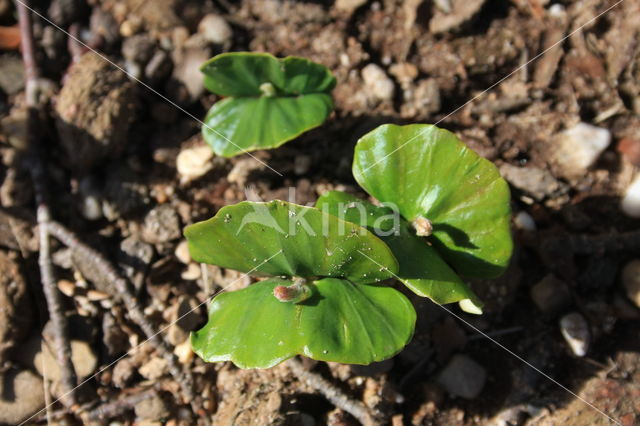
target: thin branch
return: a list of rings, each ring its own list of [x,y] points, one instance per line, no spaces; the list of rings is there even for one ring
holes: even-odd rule
[[[288,365],[297,377],[311,387],[316,390],[337,407],[350,414],[365,426],[376,425],[380,424],[379,420],[372,414],[362,402],[354,400],[347,395],[341,390],[320,375],[307,370],[301,362],[297,358],[292,358],[288,361]]]
[[[113,286],[110,290],[115,298],[122,300],[127,309],[131,320],[139,326],[153,345],[159,350],[168,363],[170,372],[180,385],[186,399],[190,401],[194,399],[193,384],[193,378],[188,370],[184,371],[180,366],[176,357],[169,346],[152,324],[148,321],[131,289],[129,282],[121,276],[106,258],[102,254],[80,241],[76,235],[59,223],[53,221],[48,224],[49,232],[56,238],[71,249],[80,260],[88,265],[90,270],[94,271],[98,275]]]
[[[126,412],[130,410],[139,403],[152,397],[157,394],[157,390],[153,388],[144,391],[129,395],[109,403],[101,405],[87,413],[85,419],[91,421],[105,421],[117,417],[121,417]]]
[[[61,381],[64,392],[68,396],[62,401],[67,407],[74,407],[77,403],[74,390],[77,385],[77,378],[72,361],[67,319],[64,313],[61,297],[56,285],[51,258],[50,240],[47,223],[50,219],[50,213],[46,198],[43,157],[44,149],[40,139],[39,131],[41,127],[40,118],[41,105],[38,99],[38,83],[39,73],[35,56],[35,50],[30,13],[27,9],[28,5],[17,1],[17,5],[22,41],[22,51],[25,68],[26,84],[26,100],[28,109],[27,126],[27,145],[32,163],[29,168],[35,189],[37,208],[37,219],[39,226],[39,264],[41,279],[51,321],[52,321],[57,360],[61,368]]]

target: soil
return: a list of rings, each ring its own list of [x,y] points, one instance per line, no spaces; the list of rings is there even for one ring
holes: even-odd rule
[[[131,280],[146,317],[160,330],[211,295],[197,266],[183,253],[182,227],[212,216],[223,206],[251,198],[288,200],[294,188],[296,204],[312,203],[324,190],[340,189],[365,197],[350,174],[355,140],[381,123],[434,123],[453,131],[480,155],[496,163],[511,185],[516,250],[509,270],[498,279],[470,283],[486,304],[483,316],[468,315],[449,305],[459,320],[432,303],[408,293],[419,315],[414,340],[392,360],[366,368],[310,362],[308,366],[395,425],[546,424],[607,424],[611,421],[557,384],[562,385],[624,425],[640,423],[640,311],[622,286],[621,268],[640,255],[640,245],[624,236],[640,229],[640,220],[623,214],[619,201],[640,169],[640,3],[628,0],[595,19],[615,2],[607,0],[511,0],[478,1],[360,0],[314,1],[244,0],[56,0],[36,2],[36,10],[111,60],[111,64],[34,15],[38,58],[49,115],[39,133],[44,142],[52,215],[113,262]],[[110,418],[129,424],[204,424],[205,417],[217,424],[357,424],[356,420],[293,375],[286,364],[267,370],[239,370],[229,363],[205,364],[182,346],[189,330],[200,328],[206,316],[205,306],[163,334],[195,378],[202,405],[197,411],[187,403],[155,348],[138,344],[146,339],[116,298],[63,246],[54,244],[54,260],[73,339],[89,342],[99,365],[81,392],[91,410],[153,390],[156,398],[125,407]],[[282,176],[245,155],[230,159],[216,158],[196,176],[181,177],[175,164],[179,152],[203,145],[198,120],[217,99],[204,91],[195,71],[202,59],[221,52],[243,50],[308,57],[329,67],[336,77],[335,112],[324,125],[275,150],[253,153]],[[0,257],[3,266],[0,293],[0,375],[10,390],[12,377],[32,368],[22,355],[31,341],[46,338],[47,310],[38,274],[33,188],[26,167],[25,95],[17,49],[0,45],[0,104],[0,202]],[[556,147],[579,122],[605,129],[611,140],[589,165],[564,160]],[[472,398],[455,397],[437,379],[456,354],[472,359],[487,375],[480,394]],[[586,318],[590,337],[586,356],[576,357],[560,331],[559,318],[574,311]],[[250,284],[236,272],[208,266],[215,291],[236,280],[230,291]],[[0,1],[0,26],[12,27],[17,22],[10,2]],[[57,421],[80,422],[56,403],[49,412]],[[218,16],[208,29],[198,25],[210,13]],[[29,410],[6,418],[23,419],[34,413],[31,404]],[[44,410],[30,421],[46,424]],[[483,373],[460,378],[476,382]],[[144,83],[126,77],[117,65]],[[466,322],[495,340],[484,338]],[[59,394],[55,381],[48,392]]]

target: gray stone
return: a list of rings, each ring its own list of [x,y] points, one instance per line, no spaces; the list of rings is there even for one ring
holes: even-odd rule
[[[546,197],[550,197],[562,191],[562,186],[549,171],[534,167],[519,167],[506,163],[500,166],[500,171],[503,177],[513,186],[538,201],[542,200]]]
[[[161,204],[150,211],[145,218],[142,236],[145,241],[151,244],[159,244],[168,242],[177,239],[181,237],[181,227],[179,217],[173,207],[167,204]]]
[[[18,424],[26,420],[45,406],[45,399],[42,379],[28,370],[21,371],[9,371],[0,376],[1,385],[4,391],[0,393],[0,423],[5,424]]]
[[[478,396],[484,386],[486,379],[486,372],[483,366],[482,366],[466,355],[459,354],[454,356],[439,374],[436,381],[443,386],[451,395],[462,397],[468,399],[472,399]]]
[[[127,276],[138,290],[142,286],[144,277],[154,256],[154,250],[153,246],[140,240],[135,236],[129,236],[120,243],[119,263]]]

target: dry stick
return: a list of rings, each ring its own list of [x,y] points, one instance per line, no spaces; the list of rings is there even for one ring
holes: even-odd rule
[[[107,404],[101,405],[91,411],[88,412],[85,419],[89,421],[105,421],[109,419],[122,416],[126,412],[132,409],[134,406],[143,401],[149,399],[157,394],[157,390],[153,388],[138,393],[132,394]]]
[[[42,284],[53,329],[57,360],[61,368],[61,380],[64,392],[67,396],[62,402],[67,406],[73,408],[76,404],[76,396],[74,390],[77,384],[77,378],[72,361],[67,319],[62,308],[62,299],[56,285],[51,258],[50,240],[47,223],[50,219],[50,213],[45,195],[45,169],[43,160],[44,148],[39,137],[41,104],[38,99],[38,80],[39,74],[36,62],[31,17],[26,5],[18,2],[17,5],[22,42],[22,52],[26,77],[26,101],[28,109],[27,126],[27,144],[30,159],[32,163],[29,168],[35,189],[37,209],[37,219],[39,227],[39,265]]]
[[[187,400],[191,402],[194,398],[192,374],[188,371],[183,371],[170,347],[150,322],[146,318],[130,288],[129,282],[120,275],[106,258],[102,254],[80,241],[75,234],[57,222],[51,221],[48,225],[49,233],[69,247],[80,260],[88,265],[89,269],[102,276],[103,281],[113,285],[112,292],[116,297],[122,300],[126,307],[131,320],[139,326],[148,338],[160,351],[168,363],[170,372],[174,378],[178,381]]]
[[[297,377],[305,382],[311,387],[320,392],[323,396],[337,407],[347,412],[357,419],[361,424],[368,426],[381,424],[370,411],[369,411],[363,403],[350,398],[341,390],[318,374],[308,371],[299,360],[295,358],[291,358],[288,362],[289,367]]]

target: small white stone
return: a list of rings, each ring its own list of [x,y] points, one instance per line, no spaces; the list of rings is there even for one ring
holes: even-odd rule
[[[394,94],[395,87],[393,82],[381,67],[375,64],[369,64],[362,69],[362,77],[367,90],[367,95],[373,98],[378,99],[383,101],[392,99]]]
[[[623,213],[630,217],[636,218],[640,218],[640,174],[638,174],[631,184],[627,189],[624,196],[621,201],[621,209]]]
[[[188,244],[186,240],[184,240],[180,242],[176,248],[174,253],[176,257],[180,262],[184,264],[188,264],[191,263],[191,257],[189,251]]]
[[[194,357],[194,353],[192,349],[190,339],[188,338],[182,343],[177,345],[174,349],[174,354],[178,359],[181,364],[190,364]]]
[[[576,356],[581,357],[585,356],[588,350],[590,342],[590,336],[589,327],[586,321],[582,315],[576,312],[573,312],[563,316],[560,320],[561,333],[569,345],[572,351]]]
[[[623,286],[628,297],[639,309],[640,307],[640,259],[635,259],[626,264],[623,268],[621,277]]]
[[[560,168],[564,175],[568,177],[580,177],[595,163],[602,152],[609,146],[611,139],[611,135],[609,130],[584,123],[578,123],[577,125],[559,134],[554,140],[555,146],[554,158],[556,163]]]
[[[231,28],[224,18],[215,14],[208,14],[203,17],[198,26],[198,32],[203,35],[208,42],[216,44],[223,44],[231,39],[233,32]]]
[[[196,280],[201,277],[201,269],[199,265],[195,263],[190,263],[187,267],[187,269],[181,274],[181,278],[185,280]]]
[[[182,150],[178,155],[176,161],[177,170],[183,183],[191,181],[202,176],[212,169],[212,163],[213,153],[210,147],[206,146],[197,146]]]
[[[536,230],[536,225],[534,219],[524,210],[517,213],[514,217],[514,225],[519,229],[525,231],[532,232]]]

